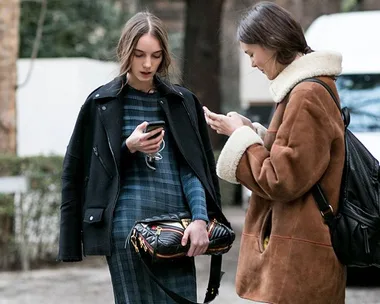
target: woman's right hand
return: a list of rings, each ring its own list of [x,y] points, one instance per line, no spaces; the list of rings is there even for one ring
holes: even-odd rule
[[[137,126],[130,136],[126,140],[126,144],[131,153],[135,153],[137,151],[144,153],[153,155],[158,152],[161,146],[164,136],[165,131],[161,128],[156,129],[151,131],[147,133],[143,133],[148,124],[149,123],[145,121]],[[162,133],[157,137],[152,139],[148,139],[158,133]]]
[[[242,122],[244,125],[252,128],[252,124],[251,120],[244,116],[238,113],[233,111],[234,112],[231,112],[227,113],[227,116],[230,117],[236,117],[240,118]]]

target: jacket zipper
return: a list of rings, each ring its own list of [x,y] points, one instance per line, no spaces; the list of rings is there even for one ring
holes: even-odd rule
[[[107,129],[105,128],[104,127],[106,135],[109,148],[111,152],[113,158],[117,176],[118,180],[118,187],[116,196],[114,201],[111,207],[111,224],[115,207],[118,197],[119,197],[120,189],[119,172],[115,157],[110,141],[109,135]],[[112,225],[110,225],[108,233],[109,237],[109,240],[112,240]],[[102,117],[101,112],[99,107],[98,110],[100,117]]]
[[[370,254],[370,249],[368,237],[368,230],[367,232],[368,227],[366,225],[362,224],[360,226],[362,229],[365,243],[364,245],[366,254]]]
[[[99,160],[102,166],[106,172],[109,178],[112,179],[113,177],[109,170],[105,164],[101,156],[99,155],[97,147],[96,146],[94,147],[93,148],[94,153]]]

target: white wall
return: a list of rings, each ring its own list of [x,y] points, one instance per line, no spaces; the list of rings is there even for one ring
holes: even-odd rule
[[[252,68],[251,63],[250,57],[241,50],[240,51],[240,93],[241,107],[246,108],[250,105],[256,103],[260,103],[265,102],[269,103],[273,101],[272,97],[269,93],[269,81],[265,75],[261,71],[256,68]]]
[[[104,62],[83,58],[55,58],[53,59],[37,59],[34,63],[32,74],[26,85],[17,89],[17,152],[18,156],[48,155],[53,154],[64,155],[69,140],[79,111],[86,98],[93,90],[117,76],[118,68],[114,62]],[[18,83],[23,83],[30,65],[30,59],[19,59],[17,63],[18,73]]]

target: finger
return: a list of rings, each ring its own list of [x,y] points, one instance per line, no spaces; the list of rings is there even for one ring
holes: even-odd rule
[[[160,133],[157,137],[153,138],[150,139],[151,136],[148,136],[146,139],[146,143],[148,146],[151,145],[156,145],[156,144],[160,145],[164,137],[165,131],[163,130],[161,130],[161,135]],[[149,133],[151,132],[147,133],[147,136]],[[156,134],[158,133],[160,132],[156,132]]]
[[[159,150],[159,148],[149,149],[145,148],[142,152],[146,154],[155,155]]]
[[[206,252],[206,251],[208,247],[208,241],[206,242],[207,241],[203,242],[202,242],[198,245],[194,246],[194,249],[193,256],[201,255]]]
[[[193,256],[201,255],[203,253],[203,249],[204,247],[200,245],[196,246],[195,246],[193,254]]]
[[[211,121],[210,120],[206,114],[204,114],[205,120],[207,124],[210,124]]]
[[[188,229],[185,229],[185,231],[181,241],[181,245],[184,246],[186,246],[188,242],[189,234]]]
[[[158,128],[156,129],[155,129],[151,131],[144,134],[145,138],[145,139],[150,140],[154,140],[152,139],[156,140],[158,138],[154,138],[150,139],[152,137],[162,132],[163,130],[163,128]]]
[[[234,111],[230,111],[232,112],[228,112],[227,115],[228,116],[230,117],[234,115],[237,115],[238,113]]]
[[[217,114],[213,112],[209,111],[207,114],[208,118],[212,119],[213,120],[220,120],[225,116],[221,114]]]
[[[195,256],[195,252],[196,246],[192,244],[191,244],[189,249],[187,253],[188,254],[186,255],[190,257]]]

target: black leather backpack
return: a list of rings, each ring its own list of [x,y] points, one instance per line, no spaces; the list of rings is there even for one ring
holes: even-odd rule
[[[323,217],[330,230],[332,245],[337,256],[340,261],[347,266],[362,267],[368,267],[373,266],[380,267],[380,174],[379,163],[356,137],[347,128],[350,121],[350,116],[347,108],[340,109],[339,102],[329,86],[319,79],[315,78],[309,78],[302,81],[315,82],[321,84],[328,91],[341,112],[345,127],[345,161],[340,192],[338,211],[334,214],[331,206],[327,200],[319,183],[314,186],[312,190],[313,195]]]

